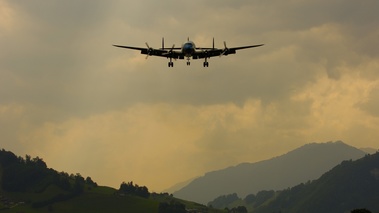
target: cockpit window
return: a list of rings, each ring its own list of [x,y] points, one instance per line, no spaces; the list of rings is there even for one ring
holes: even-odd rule
[[[191,43],[186,43],[184,46],[185,49],[188,49],[193,48],[193,44]]]

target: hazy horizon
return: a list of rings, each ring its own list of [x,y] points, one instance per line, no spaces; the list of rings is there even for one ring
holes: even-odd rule
[[[117,187],[123,181],[133,181],[154,191],[159,191],[190,178],[243,162],[255,162],[280,155],[311,142],[343,141],[354,147],[370,147],[378,149],[379,109],[379,2],[374,0],[358,1],[349,0],[319,1],[234,1],[218,0],[181,2],[177,1],[102,1],[98,0],[88,1],[28,1],[0,0],[0,123],[1,147],[20,155],[28,154],[41,157],[54,169],[91,177],[101,185]],[[216,47],[223,48],[223,40],[230,47],[265,43],[263,47],[238,51],[236,55],[211,58],[207,69],[202,67],[203,60],[191,60],[191,66],[186,66],[185,60],[174,61],[174,68],[168,68],[166,58],[151,57],[147,60],[137,51],[116,48],[111,45],[116,44],[145,47],[145,42],[156,48],[160,48],[162,36],[167,46],[180,46],[188,37],[199,46],[211,46],[213,36]]]

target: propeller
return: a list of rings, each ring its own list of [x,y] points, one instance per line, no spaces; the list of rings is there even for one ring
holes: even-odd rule
[[[173,45],[169,52],[171,54],[172,53],[175,46],[175,44],[173,44]]]
[[[222,53],[221,52],[220,57],[224,55],[226,55],[226,54],[229,50],[227,47],[225,40],[224,43],[224,49]]]
[[[145,43],[147,47],[148,48],[147,53],[146,59],[148,59],[149,56],[152,55],[152,54],[154,50],[152,47],[151,48],[147,42],[145,42]]]

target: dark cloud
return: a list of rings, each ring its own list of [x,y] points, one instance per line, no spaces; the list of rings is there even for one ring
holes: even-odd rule
[[[362,3],[354,1],[335,1],[310,2],[302,1],[283,2],[279,1],[252,2],[240,1],[197,1],[184,3],[173,1],[140,3],[115,1],[111,2],[93,1],[59,2],[61,1],[8,2],[16,12],[18,29],[5,35],[1,43],[8,51],[1,53],[2,79],[17,80],[20,84],[8,84],[7,93],[2,92],[2,102],[26,102],[63,108],[59,111],[77,114],[108,110],[140,102],[176,102],[190,104],[214,104],[232,102],[241,103],[250,98],[256,98],[268,103],[277,99],[286,99],[299,90],[309,81],[314,81],[319,72],[326,71],[331,78],[338,79],[342,74],[339,68],[341,65],[358,66],[363,60],[357,56],[367,55],[371,57],[377,57],[376,38],[378,32],[375,27],[377,2],[373,1]],[[132,57],[140,57],[129,51],[116,49],[109,45],[114,42],[120,42],[131,45],[144,46],[144,41],[149,41],[152,46],[160,47],[160,37],[166,35],[166,45],[173,43],[179,45],[187,36],[200,39],[201,45],[210,44],[212,36],[216,37],[216,46],[222,46],[222,40],[228,40],[228,45],[236,46],[254,43],[267,43],[264,47],[239,52],[237,56],[228,56],[220,60],[216,58],[210,60],[211,68],[203,71],[200,63],[193,62],[192,69],[188,71],[182,66],[166,72],[166,63],[164,59],[147,61],[139,65],[141,71],[131,71],[131,67],[119,67],[115,73],[105,64],[118,56],[126,59]],[[268,59],[259,61],[263,56]]]

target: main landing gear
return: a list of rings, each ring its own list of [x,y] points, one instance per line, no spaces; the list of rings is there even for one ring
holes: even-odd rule
[[[205,61],[203,63],[203,67],[209,67],[209,61],[208,63],[207,58],[205,58]],[[170,61],[168,63],[168,67],[173,67],[174,65],[173,61],[172,63],[172,58],[170,58]],[[190,66],[190,61],[188,58],[186,64],[188,66]]]
[[[205,58],[205,60],[203,64],[203,67],[209,67],[209,63],[207,62],[207,58]]]
[[[172,57],[171,59],[170,57],[170,61],[168,63],[168,67],[173,67]]]

